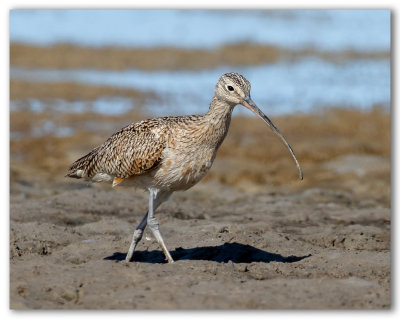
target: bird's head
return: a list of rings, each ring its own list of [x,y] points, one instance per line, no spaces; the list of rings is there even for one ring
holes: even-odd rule
[[[227,73],[221,76],[216,86],[215,93],[215,97],[220,100],[228,103],[232,107],[238,104],[243,105],[254,113],[265,122],[269,125],[273,132],[277,134],[288,148],[292,155],[298,168],[299,172],[300,179],[303,179],[303,173],[293,150],[277,127],[273,124],[271,120],[262,112],[252,100],[250,96],[250,91],[251,87],[250,83],[246,78],[241,75],[237,73]]]
[[[246,97],[250,97],[250,89],[251,87],[250,82],[241,75],[237,73],[227,73],[222,75],[219,80],[216,86],[215,92],[215,96],[220,100],[224,101],[233,106],[237,105],[242,103]]]

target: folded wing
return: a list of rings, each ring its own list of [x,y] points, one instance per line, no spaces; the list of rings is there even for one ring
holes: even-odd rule
[[[76,161],[71,165],[66,176],[70,177],[91,179],[97,174],[107,174],[116,177],[123,178],[127,178],[134,175],[140,175],[158,166],[161,161],[162,153],[166,146],[166,134],[165,126],[160,122],[155,119],[132,124],[122,129],[114,134],[104,143]]]

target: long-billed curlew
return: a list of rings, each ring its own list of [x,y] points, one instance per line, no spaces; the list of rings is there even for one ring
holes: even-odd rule
[[[201,180],[211,167],[219,147],[225,138],[230,124],[232,111],[237,104],[241,104],[253,112],[268,124],[287,146],[297,165],[301,179],[303,179],[302,170],[292,149],[284,137],[271,121],[256,105],[250,97],[250,83],[243,76],[236,73],[226,73],[219,79],[208,111],[205,115],[177,116],[162,117],[131,124],[114,134],[101,145],[73,163],[66,176],[76,178],[82,178],[96,182],[112,182],[113,187],[121,183],[149,190],[149,209],[134,232],[132,241],[125,260],[130,262],[136,246],[141,239],[145,228],[148,224],[155,238],[161,247],[168,261],[174,262],[164,242],[159,229],[159,224],[154,214],[161,203],[167,200],[174,191],[187,190]]]

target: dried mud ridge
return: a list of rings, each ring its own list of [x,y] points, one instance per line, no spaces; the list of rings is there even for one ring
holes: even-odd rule
[[[202,183],[189,191],[175,194],[171,200],[160,207],[157,215],[164,238],[176,262],[168,265],[158,245],[146,231],[132,262],[123,261],[135,227],[146,210],[147,195],[124,189],[112,190],[74,184],[59,190],[59,194],[26,200],[23,195],[11,197],[10,246],[10,304],[12,309],[336,309],[381,309],[390,307],[390,209],[371,203],[367,205],[350,193],[320,189],[314,189],[296,193],[273,193],[261,192],[250,194],[241,193],[230,187],[213,182]]]
[[[358,59],[390,59],[390,51],[365,52],[349,50],[330,52],[312,49],[292,50],[271,45],[260,45],[248,43],[241,43],[221,46],[213,50],[191,49],[183,49],[171,47],[146,48],[118,48],[110,47],[96,48],[82,47],[66,44],[62,44],[46,47],[33,46],[14,43],[10,45],[10,65],[28,68],[57,68],[61,69],[78,68],[111,69],[119,70],[131,68],[146,70],[194,70],[217,67],[223,65],[259,65],[265,63],[273,63],[282,60],[295,60],[306,57],[317,58],[337,63]]]

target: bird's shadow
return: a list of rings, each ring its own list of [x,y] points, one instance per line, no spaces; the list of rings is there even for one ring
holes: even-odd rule
[[[252,246],[234,242],[235,243],[226,243],[222,245],[191,248],[185,249],[180,247],[170,252],[175,261],[182,260],[207,260],[222,263],[226,263],[230,261],[234,263],[241,263],[262,262],[266,263],[273,262],[291,263],[296,262],[311,256],[311,254],[304,256],[291,256],[285,257],[281,255],[261,250]],[[133,262],[152,263],[166,263],[165,256],[161,250],[157,250],[153,251],[135,251],[133,258]],[[127,254],[119,252],[115,252],[112,256],[105,257],[104,260],[109,260],[120,261],[125,260]]]

